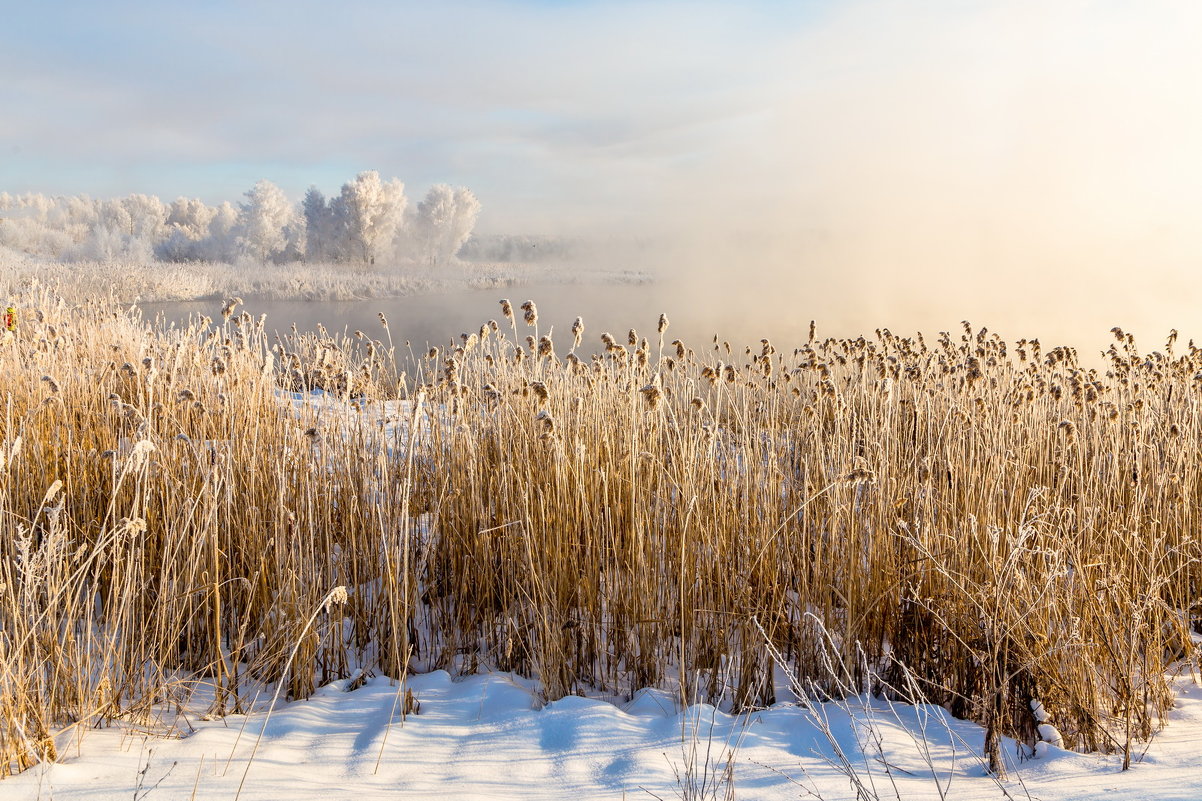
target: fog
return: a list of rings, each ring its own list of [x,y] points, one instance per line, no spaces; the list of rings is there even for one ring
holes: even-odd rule
[[[747,135],[724,138],[696,165],[647,195],[647,231],[665,245],[657,262],[671,307],[708,307],[718,323],[755,318],[797,322],[796,331],[815,317],[832,333],[855,334],[886,326],[898,331],[947,329],[966,318],[1012,337],[1028,336],[1104,349],[1113,324],[1134,331],[1148,347],[1173,328],[1202,339],[1202,308],[1198,277],[1202,240],[1202,64],[1200,6],[1184,3],[872,3],[852,3],[797,39],[776,85],[760,88],[770,102],[741,121]]]
[[[410,347],[416,356],[425,353],[426,347],[459,343],[459,334],[476,332],[483,323],[496,320],[512,341],[512,326],[502,315],[499,300],[508,298],[516,309],[528,298],[537,303],[539,334],[551,333],[561,357],[572,348],[571,326],[578,315],[584,319],[585,331],[581,354],[601,352],[600,335],[606,331],[625,343],[630,329],[637,329],[638,335],[657,343],[656,327],[665,296],[653,286],[621,283],[571,284],[543,282],[517,287],[465,290],[369,300],[312,302],[271,299],[247,299],[243,309],[254,316],[267,315],[267,330],[287,334],[294,323],[299,331],[315,331],[320,324],[332,333],[354,334],[356,329],[385,342],[389,336],[382,328],[377,314],[384,313],[402,362]],[[718,331],[708,315],[691,313],[686,309],[678,316],[671,316],[665,343],[681,338],[690,347],[700,351],[713,347],[712,338]],[[143,314],[151,319],[158,317],[169,323],[200,315],[214,318],[219,305],[213,302],[141,303]],[[770,329],[781,331],[775,321],[764,321],[763,325],[737,324],[721,330],[737,342],[754,336],[756,340]],[[518,310],[517,334],[520,341],[535,331],[521,320]]]

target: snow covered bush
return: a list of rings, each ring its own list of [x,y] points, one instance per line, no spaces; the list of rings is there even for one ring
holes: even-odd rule
[[[291,202],[279,187],[267,180],[258,181],[236,207],[227,201],[212,207],[199,199],[179,197],[168,205],[152,195],[138,194],[97,201],[86,196],[52,197],[38,194],[14,195],[0,192],[0,246],[28,254],[68,261],[158,260],[168,262],[213,261],[261,264],[303,262],[402,267],[418,262],[426,266],[451,261],[473,230],[481,203],[469,189],[435,185],[412,214],[400,179],[383,180],[377,171],[363,171],[342,186],[338,195],[328,199],[314,186],[299,205]]]

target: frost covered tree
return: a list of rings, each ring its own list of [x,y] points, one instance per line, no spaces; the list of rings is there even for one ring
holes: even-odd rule
[[[73,253],[77,257],[107,261],[122,259],[145,261],[152,260],[154,248],[162,238],[166,225],[167,209],[158,198],[153,196],[135,194],[127,197],[102,201],[97,205],[95,222],[88,234]]]
[[[6,195],[0,201],[0,245],[31,254],[50,256],[60,256],[68,251],[86,236],[91,227],[91,222],[86,215],[91,202],[85,198],[53,198],[38,194]]]
[[[415,256],[432,264],[447,260],[454,256],[470,236],[476,222],[481,206],[475,195],[469,190],[462,187],[455,189],[444,183],[431,187],[424,200],[420,202],[413,220],[410,239],[416,251]]]
[[[320,190],[315,187],[310,187],[301,203],[306,232],[305,259],[312,262],[338,260],[338,222],[333,208]]]
[[[236,207],[228,203],[210,207],[201,200],[181,197],[167,205],[153,195],[138,194],[98,201],[83,195],[54,197],[32,193],[17,195],[0,192],[0,246],[35,255],[65,259],[196,261],[203,260],[232,262],[240,258],[278,262],[294,260],[356,262],[371,265],[398,252],[409,259],[436,263],[455,256],[471,233],[481,205],[469,190],[436,185],[416,209],[410,209],[400,179],[382,180],[378,172],[364,171],[343,185],[338,195],[327,199],[316,187],[310,189],[301,204],[292,204],[278,187],[265,179],[256,184]]]
[[[179,197],[169,206],[166,224],[166,236],[155,245],[155,256],[161,260],[174,262],[204,259],[202,243],[209,234],[209,227],[217,213],[217,209],[207,206],[202,200]]]
[[[286,244],[284,250],[276,256],[277,260],[287,262],[295,262],[302,261],[305,257],[307,246],[307,230],[304,218],[294,205],[289,221],[284,228],[284,233]]]
[[[237,256],[237,244],[239,212],[230,202],[226,201],[216,207],[214,215],[208,226],[208,235],[198,242],[195,250],[196,258],[213,261],[234,261]]]
[[[56,198],[55,205],[48,215],[48,224],[64,232],[77,241],[83,237],[97,221],[97,210],[98,204],[86,195],[73,196]]]
[[[132,236],[134,231],[134,223],[133,218],[122,199],[110,199],[101,202],[98,209],[96,225],[119,234]]]
[[[155,257],[162,261],[172,262],[191,261],[199,258],[199,240],[191,238],[185,233],[183,228],[175,226],[169,226],[169,232],[166,238],[159,242],[154,249]]]
[[[246,201],[240,204],[236,232],[236,241],[239,252],[255,260],[264,262],[273,259],[284,257],[289,247],[289,233],[294,233],[296,212],[281,189],[267,180],[262,180],[245,193]]]
[[[166,222],[167,226],[177,229],[190,239],[198,240],[207,235],[210,224],[217,214],[217,209],[206,205],[202,200],[179,197],[169,206]]]
[[[366,171],[358,174],[355,179],[342,185],[340,196],[331,204],[336,225],[340,231],[347,257],[373,265],[378,257],[390,254],[392,243],[403,221],[407,203],[402,182],[396,178],[384,183],[376,171]]]
[[[127,213],[130,227],[126,233],[131,237],[138,238],[147,250],[163,235],[168,215],[167,208],[158,197],[144,194],[132,194],[125,198],[121,199],[120,203]]]
[[[136,256],[137,241],[125,234],[122,230],[100,222],[93,228],[80,247],[75,255],[87,259],[108,262],[124,257]],[[131,254],[131,248],[136,252]]]

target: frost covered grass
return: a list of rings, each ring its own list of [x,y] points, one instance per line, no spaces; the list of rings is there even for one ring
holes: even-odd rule
[[[497,288],[539,282],[574,283],[585,279],[604,282],[641,283],[649,280],[647,273],[631,270],[572,272],[561,264],[479,263],[451,261],[432,266],[407,263],[379,267],[337,263],[290,263],[158,262],[151,260],[128,260],[59,262],[5,252],[0,247],[0,292],[34,283],[53,288],[55,294],[77,304],[101,297],[121,303],[214,300],[237,296],[246,298],[321,301],[343,301],[473,289]]]
[[[601,334],[599,353],[588,353],[582,321],[567,343],[540,330],[536,306],[508,304],[450,351],[433,350],[397,368],[387,326],[343,340],[321,333],[276,339],[233,302],[187,328],[156,329],[106,300],[70,304],[40,289],[22,296],[19,334],[0,349],[0,773],[55,759],[73,738],[104,724],[148,725],[204,682],[213,716],[244,712],[265,682],[293,699],[361,670],[394,677],[440,669],[469,674],[486,668],[535,677],[543,703],[576,693],[623,698],[650,686],[736,714],[769,706],[789,683],[811,697],[919,698],[982,725],[981,759],[997,775],[1005,771],[1004,743],[1026,754],[1057,747],[1131,754],[1156,731],[1173,700],[1167,667],[1198,655],[1190,633],[1198,612],[1202,349],[1170,342],[1149,354],[1117,328],[1102,370],[1083,369],[1073,350],[1002,338],[967,326],[932,343],[879,330],[875,337],[742,347],[672,341],[666,317],[649,333]]]

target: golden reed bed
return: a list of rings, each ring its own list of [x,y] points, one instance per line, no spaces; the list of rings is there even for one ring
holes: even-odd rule
[[[387,326],[348,338],[295,334],[278,342],[231,301],[216,319],[180,328],[157,327],[104,302],[69,306],[44,292],[23,296],[18,336],[0,349],[0,773],[55,757],[55,743],[112,720],[145,721],[204,681],[215,688],[212,715],[245,709],[255,688],[280,678],[293,698],[361,667],[399,677],[406,670],[494,668],[539,676],[549,699],[575,692],[619,694],[654,684],[741,709],[773,703],[775,686],[767,639],[815,690],[836,689],[831,664],[871,692],[887,692],[904,664],[928,699],[984,724],[994,766],[1003,733],[1031,743],[1037,736],[1031,701],[1041,702],[1071,748],[1125,751],[1153,732],[1172,700],[1165,670],[1197,652],[1189,634],[1199,615],[1199,528],[1202,350],[1170,341],[1163,352],[1146,353],[1117,328],[1101,369],[1084,369],[1072,349],[1013,343],[969,326],[931,341],[878,331],[873,337],[755,345],[673,341],[666,317],[651,332],[590,335],[574,326],[571,344],[543,336],[533,303],[516,310],[505,302],[496,321],[397,368]],[[344,604],[327,603],[337,587],[349,589]]]

